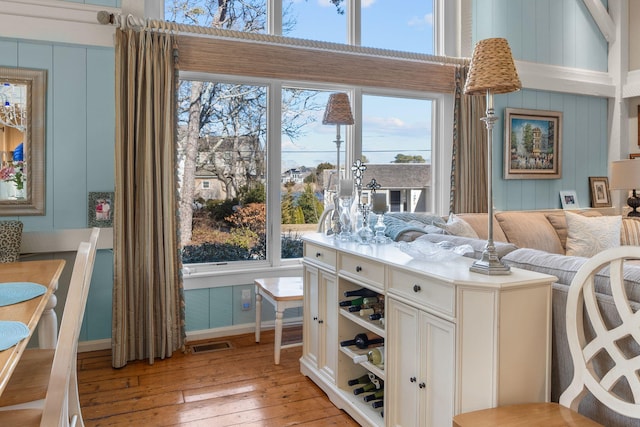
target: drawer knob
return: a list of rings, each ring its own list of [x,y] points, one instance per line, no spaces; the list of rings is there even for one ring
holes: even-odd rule
[[[423,389],[424,387],[425,389],[426,385],[424,382],[420,382],[422,383],[419,383],[419,388]]]
[[[357,267],[356,265],[356,272],[360,272],[362,271],[362,267],[358,265]]]
[[[313,318],[314,321],[317,321],[318,319],[317,315],[316,317],[315,315]]]
[[[421,291],[421,286],[417,284],[414,284],[413,289],[413,291],[417,293],[417,292]]]
[[[317,252],[315,256],[318,258],[322,256],[322,253],[321,252]]]
[[[414,383],[415,381],[416,383],[416,377],[411,377],[410,380],[410,382]]]
[[[323,324],[324,323],[323,320],[319,320],[318,322],[319,324]]]

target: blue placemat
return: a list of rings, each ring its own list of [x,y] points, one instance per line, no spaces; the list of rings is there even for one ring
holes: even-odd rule
[[[0,283],[0,306],[4,306],[19,303],[43,295],[47,289],[45,286],[35,283],[29,282],[7,282],[3,283]]]
[[[24,323],[16,321],[0,321],[0,351],[5,350],[15,345],[23,339],[29,336],[29,329]]]

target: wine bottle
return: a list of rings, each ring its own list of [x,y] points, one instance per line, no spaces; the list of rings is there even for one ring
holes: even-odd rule
[[[347,308],[351,312],[357,312],[362,309],[372,308],[376,308],[376,307],[384,309],[384,303],[374,302],[368,302],[366,301],[370,299],[369,298],[365,298],[363,303],[360,305],[353,305]]]
[[[382,399],[384,396],[384,389],[381,389],[374,392],[364,396],[363,401],[368,402],[375,400]]]
[[[359,384],[366,384],[372,381],[371,380],[370,374],[366,374],[357,378],[348,380],[347,385],[352,386]]]
[[[359,333],[353,339],[349,340],[341,341],[340,344],[342,347],[354,345],[358,348],[363,349],[367,348],[371,345],[376,344],[380,344],[384,343],[384,338],[379,337],[372,334],[369,336],[364,333]]]
[[[350,300],[339,301],[339,306],[345,307],[352,306],[359,306],[363,304],[364,298],[361,297]]]
[[[384,362],[384,346],[373,348],[373,349],[367,352],[367,354],[359,355],[355,356],[353,359],[354,362],[357,363],[369,362],[375,365],[382,365]]]
[[[363,386],[355,388],[353,390],[354,395],[358,395],[368,391],[376,390],[377,389],[376,385],[372,382],[367,383],[363,385]]]
[[[384,312],[380,313],[374,313],[369,315],[369,319],[372,320],[379,320],[383,318],[384,318]]]
[[[378,305],[377,304],[369,307],[362,306],[361,310],[359,310],[359,313],[361,317],[369,316],[376,313],[381,314],[379,313],[384,313],[384,306]]]
[[[354,296],[363,297],[377,297],[378,293],[369,289],[365,288],[359,288],[361,289],[350,291],[345,291],[344,294],[345,297],[350,297]]]
[[[377,400],[372,402],[372,407],[375,408],[380,408],[384,406],[384,400]]]

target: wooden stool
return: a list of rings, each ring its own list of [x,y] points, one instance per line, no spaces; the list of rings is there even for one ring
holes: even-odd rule
[[[303,304],[303,282],[302,277],[277,277],[275,278],[260,278],[254,280],[256,287],[256,320],[255,337],[256,343],[260,342],[261,321],[262,301],[263,297],[272,303],[276,310],[275,327],[274,360],[276,365],[280,363],[280,352],[281,348],[287,348],[302,345],[302,343],[297,343],[281,346],[282,337],[283,317],[284,311],[289,308],[301,307]]]

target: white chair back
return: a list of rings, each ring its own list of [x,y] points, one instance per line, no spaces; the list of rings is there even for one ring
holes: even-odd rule
[[[568,342],[573,361],[574,371],[572,382],[560,398],[560,404],[577,411],[581,398],[589,391],[597,399],[612,410],[628,417],[640,419],[640,353],[630,354],[623,348],[640,349],[640,310],[634,311],[626,294],[623,270],[624,262],[630,259],[640,259],[640,247],[623,246],[601,252],[589,260],[580,268],[571,284],[567,297],[566,322]],[[619,319],[615,325],[607,325],[596,298],[596,277],[605,267],[609,267],[611,293]],[[624,387],[633,400],[623,399],[613,387]],[[595,366],[596,359],[602,360],[607,359],[609,368],[603,372],[603,364]],[[593,332],[588,334],[585,328],[588,324]],[[593,334],[593,339],[585,338]]]
[[[75,260],[62,318],[59,335],[52,366],[41,421],[41,426],[69,426],[68,395],[72,370],[75,366],[75,360],[77,356],[77,346],[81,324],[82,317],[89,286],[85,284],[87,276],[87,269],[90,261],[91,243],[83,241],[79,246]]]

